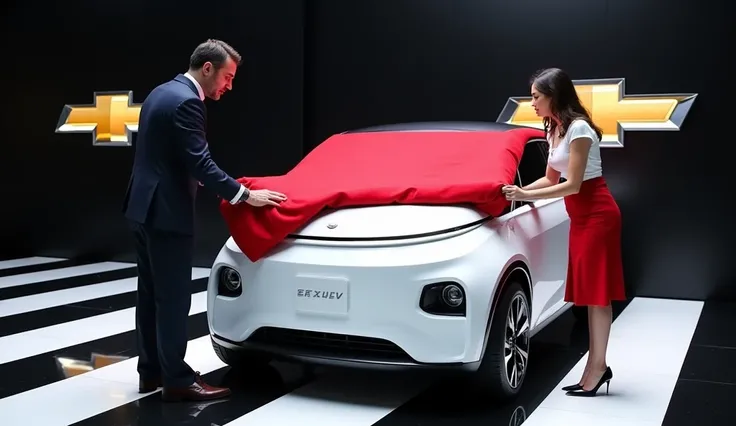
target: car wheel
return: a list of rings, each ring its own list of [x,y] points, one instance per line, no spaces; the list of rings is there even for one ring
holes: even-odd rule
[[[234,350],[220,345],[213,340],[212,341],[213,349],[220,360],[224,363],[233,368],[242,367],[247,367],[260,364],[267,364],[272,360],[267,355],[244,350]]]
[[[504,399],[515,397],[520,391],[526,375],[529,360],[530,340],[529,334],[530,328],[530,308],[528,299],[520,284],[515,282],[509,285],[503,293],[495,311],[484,356],[478,372],[482,387],[495,398]]]

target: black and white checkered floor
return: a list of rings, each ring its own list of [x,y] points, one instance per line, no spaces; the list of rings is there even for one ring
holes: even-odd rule
[[[414,374],[384,374],[324,369],[309,371],[297,365],[275,363],[266,370],[230,370],[214,354],[207,335],[205,285],[209,270],[196,267],[192,272],[192,305],[189,320],[188,362],[211,383],[229,385],[234,391],[232,398],[204,403],[163,404],[157,394],[138,395],[134,330],[136,265],[114,262],[95,263],[53,258],[35,257],[0,261],[0,424],[7,426],[106,425],[156,425],[379,426],[500,425],[550,426],[579,424],[649,426],[734,424],[730,406],[736,399],[736,332],[736,304],[636,298],[617,309],[607,358],[614,372],[609,394],[593,398],[568,398],[559,388],[578,379],[586,359],[587,335],[584,324],[575,322],[569,311],[532,340],[532,363],[521,395],[512,403],[500,404],[480,399],[451,380]]]

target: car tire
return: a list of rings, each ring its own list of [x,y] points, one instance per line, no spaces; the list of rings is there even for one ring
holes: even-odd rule
[[[213,350],[221,361],[229,366],[234,368],[243,367],[248,367],[254,365],[268,364],[271,360],[267,355],[244,350],[236,350],[225,347],[212,340]]]
[[[513,282],[503,291],[494,313],[486,348],[481,364],[476,374],[476,381],[484,392],[497,399],[507,399],[514,398],[521,390],[528,368],[530,341],[529,333],[530,329],[530,307],[528,298],[519,283]],[[510,323],[510,318],[515,318],[520,314],[522,321],[517,323],[515,329],[507,329],[506,325]],[[518,367],[523,365],[521,374],[517,374],[519,370],[513,370],[514,366]],[[507,355],[511,356],[507,364],[505,360]],[[511,343],[509,348],[506,344],[507,340]]]

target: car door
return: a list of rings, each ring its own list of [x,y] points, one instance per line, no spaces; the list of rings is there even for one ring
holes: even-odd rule
[[[532,310],[532,324],[536,325],[553,315],[565,306],[564,293],[568,259],[569,220],[562,197],[531,202],[515,203],[508,223],[509,231],[527,256],[533,283]],[[520,163],[518,177],[522,185],[527,185],[544,176],[546,172],[548,149],[546,140],[532,140],[527,144]]]

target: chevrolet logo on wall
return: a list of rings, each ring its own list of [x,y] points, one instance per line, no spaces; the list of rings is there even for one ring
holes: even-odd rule
[[[625,94],[625,78],[613,79],[577,80],[573,82],[583,105],[589,112],[593,120],[602,130],[601,147],[624,147],[624,131],[679,131],[695,99],[697,94],[630,95]],[[540,128],[543,128],[542,120],[536,114],[531,105],[531,97],[510,97],[499,116],[497,122]]]
[[[138,123],[141,106],[133,103],[133,91],[113,91],[111,92],[95,92],[93,105],[65,105],[63,109],[56,128],[56,133],[92,133],[93,145],[98,146],[132,146],[132,133],[138,131]]]

